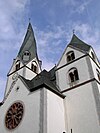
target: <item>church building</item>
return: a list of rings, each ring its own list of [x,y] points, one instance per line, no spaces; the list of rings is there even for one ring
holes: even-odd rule
[[[72,39],[67,46],[57,64],[49,71],[41,69],[42,61],[38,57],[37,48],[34,34],[33,29],[31,23],[29,23],[25,37],[21,47],[16,57],[13,61],[12,65],[8,73],[7,78],[7,82],[4,96],[3,100],[0,104],[0,133],[100,133],[100,63],[97,57],[95,52],[91,46],[81,40],[73,33]]]

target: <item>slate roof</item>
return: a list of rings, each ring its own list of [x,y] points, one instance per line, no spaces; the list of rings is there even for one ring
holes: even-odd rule
[[[30,91],[30,92],[35,91],[35,90],[40,88],[45,87],[53,92],[57,94],[63,98],[65,97],[59,90],[56,85],[55,79],[56,80],[54,77],[55,77],[54,74],[54,69],[52,69],[52,70],[48,72],[45,70],[44,70],[39,74],[31,80],[28,80],[24,78],[21,76],[21,77],[27,85]]]
[[[72,46],[81,50],[85,52],[89,52],[89,51],[91,47],[91,46],[81,40],[74,34],[73,35],[73,36],[68,46]]]
[[[21,47],[18,54],[18,56],[22,61],[23,54],[25,51],[29,51],[30,55],[30,60],[28,60],[28,62],[34,58],[37,57],[38,60],[37,51],[36,43],[35,39],[34,34],[31,23],[29,23],[25,37]]]

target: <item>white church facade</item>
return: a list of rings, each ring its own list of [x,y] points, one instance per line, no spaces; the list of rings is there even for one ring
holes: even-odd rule
[[[21,47],[17,56],[14,60],[10,70],[7,76],[7,82],[3,101],[0,104],[0,133],[100,133],[100,63],[92,47],[81,40],[74,34],[70,42],[67,46],[64,52],[57,65],[49,71],[43,70],[41,68],[41,62],[38,57],[36,43],[31,23],[29,23],[25,37]]]

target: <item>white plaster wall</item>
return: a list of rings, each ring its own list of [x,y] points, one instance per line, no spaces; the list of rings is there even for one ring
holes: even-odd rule
[[[23,76],[23,69],[24,68],[20,69],[16,72],[11,74],[7,79],[6,87],[5,91],[6,90],[5,94],[6,93],[9,91],[12,81],[13,82],[12,78],[14,74],[15,76],[15,73],[19,74],[19,75]]]
[[[68,133],[70,133],[70,132],[72,128],[73,133],[100,133],[100,127],[97,113],[96,106],[93,93],[92,87],[91,83],[84,85],[80,87],[76,88],[65,93],[64,94],[66,95],[66,99],[67,113],[68,113],[66,117],[67,117],[68,123]]]
[[[70,47],[67,47],[67,50],[66,48],[57,66],[57,68],[58,68],[66,64],[67,64],[67,60],[66,55],[69,51],[73,51],[75,55],[75,59],[76,59],[84,55],[83,53]]]
[[[34,60],[37,64],[38,71],[36,72],[40,73],[41,71],[40,65],[37,59],[38,58],[35,58],[29,62],[26,66],[30,68],[31,70],[31,64]]]
[[[30,70],[31,69],[26,68],[25,75],[24,79],[25,78],[30,80],[34,78],[37,74]]]
[[[65,132],[65,123],[64,112],[64,108],[63,99],[58,96],[50,91],[48,89],[47,94],[47,133],[63,133],[64,130]]]
[[[26,65],[28,68],[24,68],[26,69],[25,72],[25,77],[24,75],[25,78],[30,80],[36,76],[37,74],[30,70],[31,69],[31,67],[32,61],[36,61],[37,63],[37,73],[40,73],[41,71],[40,66],[36,58],[35,58]],[[29,67],[30,69],[28,69]]]
[[[90,57],[90,60],[92,67],[95,79],[96,78],[99,82],[96,69],[100,72],[100,63],[97,67],[97,65]],[[99,67],[98,68],[98,66],[99,66]]]
[[[62,68],[57,70],[56,72],[57,78],[57,83],[61,90],[62,91],[78,84],[86,81],[90,79],[89,74],[88,68],[86,60],[86,57],[82,58],[81,59],[74,62]],[[75,82],[72,84],[70,84],[68,76],[68,71],[72,68],[74,67],[77,68],[79,76],[79,80]]]
[[[5,95],[6,95],[10,88],[12,81],[12,75],[8,77],[7,76],[7,81],[5,89]]]
[[[92,47],[89,52],[89,55],[93,58],[91,53],[92,51],[95,57],[95,61],[100,67],[100,62],[99,64],[97,56],[94,50],[93,49]]]
[[[0,107],[0,133],[11,133],[9,132],[18,133],[39,133],[39,121],[40,121],[39,119],[40,115],[39,117],[40,112],[39,114],[40,108],[40,90],[35,91],[31,93],[30,93],[20,79],[19,79],[15,85],[13,89],[9,95],[7,99],[3,105],[3,106]],[[12,131],[10,131],[6,128],[4,123],[5,119],[5,115],[8,109],[15,101],[21,101],[23,103],[24,107],[24,115],[22,120],[18,127]],[[19,89],[17,92],[16,89],[18,86],[19,88]]]

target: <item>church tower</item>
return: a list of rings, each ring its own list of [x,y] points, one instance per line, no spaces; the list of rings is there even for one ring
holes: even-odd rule
[[[14,59],[12,66],[7,76],[8,76],[8,79],[7,86],[5,94],[7,94],[7,93],[9,90],[10,84],[11,86],[11,81],[16,77],[19,75],[20,75],[26,79],[30,79],[30,80],[34,77],[41,72],[41,62],[38,57],[37,52],[37,48],[35,39],[34,34],[31,23],[29,23],[25,37],[21,47],[17,56],[16,59]]]
[[[62,94],[66,95],[65,105],[67,112],[66,118],[67,124],[68,125],[66,129],[67,129],[68,133],[99,133],[100,131],[100,64],[94,51],[92,47],[79,39],[74,33],[73,36],[69,44],[65,50],[57,66],[56,73],[57,80],[57,84],[59,87],[62,93]]]

